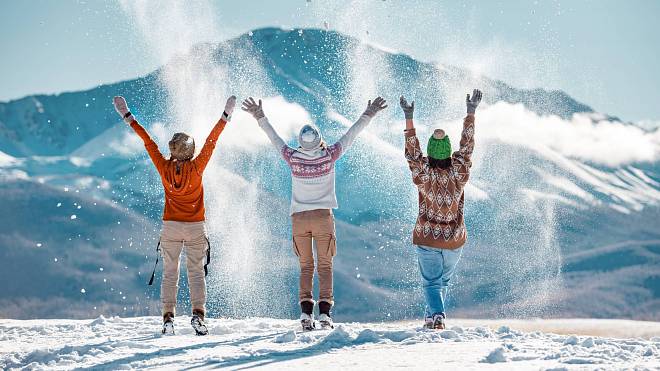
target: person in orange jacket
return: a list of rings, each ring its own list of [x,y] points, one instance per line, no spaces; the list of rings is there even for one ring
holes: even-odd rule
[[[205,225],[204,191],[202,179],[204,171],[214,151],[219,136],[229,121],[235,107],[236,97],[232,96],[227,100],[223,114],[211,131],[198,156],[194,158],[195,148],[195,139],[184,133],[175,133],[169,142],[170,158],[165,158],[147,132],[137,121],[128,108],[124,97],[116,96],[113,101],[116,111],[143,141],[147,151],[161,178],[165,196],[163,223],[159,245],[163,259],[163,272],[161,286],[161,296],[164,334],[174,334],[173,322],[175,311],[179,277],[179,260],[182,249],[186,247],[186,260],[192,312],[191,324],[198,335],[206,335],[208,331],[204,322],[206,298],[206,285],[205,278],[206,266],[210,257],[209,245]]]

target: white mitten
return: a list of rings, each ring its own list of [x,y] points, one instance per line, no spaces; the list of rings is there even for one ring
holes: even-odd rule
[[[227,101],[224,110],[222,118],[227,122],[231,120],[231,117],[235,107],[236,101],[236,96],[232,95]]]
[[[133,115],[132,115],[127,106],[126,100],[121,96],[116,96],[113,98],[113,102],[115,109],[117,112],[127,124],[130,124],[134,119]]]

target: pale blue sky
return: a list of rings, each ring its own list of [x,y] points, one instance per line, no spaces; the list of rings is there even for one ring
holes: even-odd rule
[[[323,27],[324,20],[333,29],[409,54],[421,60],[455,64],[474,69],[519,87],[540,87],[561,89],[598,110],[630,120],[660,120],[660,32],[653,26],[660,17],[660,1],[649,0],[623,1],[608,0],[536,1],[441,1],[419,0],[328,1],[314,0],[254,1],[211,1],[210,8],[217,23],[217,31],[200,37],[198,42],[229,38],[255,28],[269,26],[298,27]],[[0,1],[0,100],[4,101],[35,93],[51,93],[89,88],[99,84],[131,78],[150,72],[167,58],[148,52],[147,41],[134,26],[116,1],[25,0],[21,1]]]

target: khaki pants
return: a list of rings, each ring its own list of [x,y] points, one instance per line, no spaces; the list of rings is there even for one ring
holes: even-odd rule
[[[175,313],[179,278],[179,262],[182,249],[186,247],[186,262],[191,305],[193,310],[205,310],[206,294],[206,286],[204,268],[207,254],[208,244],[204,222],[188,222],[164,221],[160,241],[164,267],[161,286],[161,298],[163,310],[163,314],[170,312]]]
[[[299,298],[300,302],[307,301],[313,302],[312,292],[313,288],[313,278],[315,267],[313,251],[313,241],[316,248],[316,252],[318,263],[317,271],[319,279],[319,300],[334,304],[333,291],[333,258],[336,254],[335,224],[332,211],[328,209],[319,209],[296,213],[292,215],[293,242],[295,254],[299,257],[300,269]]]

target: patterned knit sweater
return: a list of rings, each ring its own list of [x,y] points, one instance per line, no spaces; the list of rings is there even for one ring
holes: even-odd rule
[[[413,234],[413,244],[445,249],[455,249],[460,247],[467,241],[467,234],[463,216],[464,200],[464,187],[468,181],[471,164],[470,158],[474,147],[474,116],[468,115],[464,120],[463,129],[460,144],[460,149],[451,155],[451,165],[448,169],[430,168],[428,158],[423,156],[414,128],[405,131],[405,155],[412,173],[413,182],[418,188],[419,211]]]
[[[338,207],[335,188],[335,163],[352,144],[359,133],[367,126],[371,119],[368,115],[362,115],[352,127],[334,144],[330,146],[324,146],[315,150],[309,151],[299,148],[289,147],[273,128],[266,117],[259,119],[258,123],[267,135],[272,143],[290,167],[292,176],[292,193],[290,213],[292,215],[298,212],[319,209],[333,209]]]

